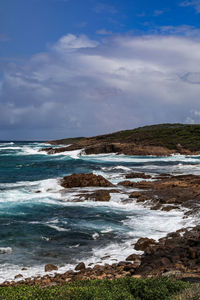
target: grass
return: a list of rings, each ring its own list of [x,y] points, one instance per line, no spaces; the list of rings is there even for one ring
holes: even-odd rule
[[[200,298],[200,284],[193,284],[192,286],[186,289],[178,295],[177,295],[173,298],[171,299],[174,300],[199,300]]]
[[[169,278],[145,279],[122,278],[111,281],[107,280],[95,280],[77,281],[61,286],[54,286],[43,289],[36,285],[32,286],[0,287],[0,299],[3,300],[61,300],[131,300],[163,300],[172,299],[172,296],[180,292],[189,287],[190,284],[179,281],[175,281]]]

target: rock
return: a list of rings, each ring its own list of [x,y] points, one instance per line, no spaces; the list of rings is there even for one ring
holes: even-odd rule
[[[24,267],[20,270],[24,271],[27,270],[27,269],[28,268]]]
[[[137,279],[143,277],[140,275],[132,275],[132,278],[136,278]]]
[[[110,196],[110,192],[108,191],[102,190],[98,190],[100,191],[95,191],[95,192],[85,196],[86,201],[87,200],[100,201],[105,202],[109,201],[111,197]]]
[[[136,254],[133,254],[129,255],[126,259],[126,261],[133,261],[141,259],[140,258],[140,256]]]
[[[86,269],[85,264],[82,262],[80,262],[75,268],[76,271],[81,271]]]
[[[19,274],[15,276],[14,279],[22,278],[24,276],[21,274]]]
[[[167,206],[166,206],[162,208],[162,211],[164,211],[168,212],[174,209],[178,209],[180,207],[176,206],[171,205]]]
[[[130,182],[132,181],[124,180],[126,181],[119,182],[118,185],[121,185],[127,187],[135,187],[136,182],[135,184],[135,182]]]
[[[98,186],[101,187],[110,187],[114,185],[111,183],[101,175],[95,175],[91,173],[87,173],[89,174],[74,174],[67,176],[64,177],[61,181],[61,186],[65,188],[82,187]]]
[[[45,265],[45,272],[49,272],[54,270],[58,270],[58,267],[52,264],[49,264]]]
[[[134,173],[130,173],[125,176],[125,178],[129,179],[132,178],[137,178],[150,179],[151,177],[151,176],[146,174],[142,172],[141,173],[139,172],[132,172]]]
[[[138,250],[145,251],[147,247],[157,244],[156,243],[154,239],[145,238],[141,238],[136,242],[135,246],[135,250]]]
[[[142,195],[142,193],[140,192],[132,192],[129,197],[130,198],[140,198]]]
[[[42,193],[40,192],[42,191],[39,190],[35,191],[35,193]]]

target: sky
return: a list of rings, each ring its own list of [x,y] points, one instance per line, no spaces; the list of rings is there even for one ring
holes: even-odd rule
[[[165,123],[186,123],[193,124],[200,123],[200,0],[101,0],[0,0],[0,140],[45,140],[69,137],[95,135],[152,124]]]

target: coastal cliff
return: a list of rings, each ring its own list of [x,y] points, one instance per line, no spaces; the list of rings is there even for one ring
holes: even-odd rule
[[[130,155],[144,155],[167,156],[176,153],[184,154],[185,155],[200,154],[200,125],[176,124],[161,124],[157,125],[147,126],[130,130],[126,130],[104,135],[99,135],[99,136],[83,138],[84,137],[49,141],[48,143],[55,145],[70,145],[57,148],[50,147],[45,149],[49,154],[60,153],[65,151],[69,151],[83,149],[86,154],[91,154],[112,153]]]

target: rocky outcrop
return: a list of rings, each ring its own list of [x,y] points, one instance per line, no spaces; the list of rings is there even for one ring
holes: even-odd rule
[[[101,175],[97,175],[90,173],[87,174],[74,174],[67,176],[64,177],[61,181],[61,186],[65,188],[84,187],[111,187],[114,185],[111,183]]]
[[[145,248],[145,252],[141,260],[141,264],[137,270],[136,269],[136,274],[139,274],[143,276],[152,275],[160,275],[170,271],[180,271],[184,276],[184,273],[193,274],[193,276],[200,276],[200,262],[199,258],[200,248],[200,226],[198,226],[193,229],[185,230],[180,230],[172,234],[168,234],[166,238],[162,238],[156,243],[150,244]]]
[[[139,189],[139,191],[131,193],[129,197],[137,199],[137,202],[141,202],[146,204],[152,207],[152,209],[162,209],[168,211],[172,209],[176,209],[181,206],[189,209],[193,213],[198,210],[199,205],[200,201],[200,175],[183,175],[175,176],[167,174],[162,174],[153,181],[145,181],[135,182],[127,180],[118,183],[119,186],[123,186],[129,188],[135,188]]]
[[[135,250],[138,250],[143,251],[152,246],[156,244],[154,243],[156,243],[154,239],[144,238],[140,238],[135,245]]]
[[[124,142],[116,143],[106,143],[108,142],[96,143],[98,144],[92,142],[92,145],[87,145],[87,143],[83,144],[80,143],[74,144],[68,147],[62,147],[56,148],[50,147],[41,149],[41,151],[45,151],[49,154],[55,154],[64,152],[69,151],[84,149],[84,153],[88,155],[94,154],[111,153],[129,155],[144,156],[148,155],[161,156],[168,156],[175,153],[180,153],[175,150],[168,149],[160,146],[149,146],[137,145],[134,143],[122,143]],[[186,154],[185,151],[184,154]]]

